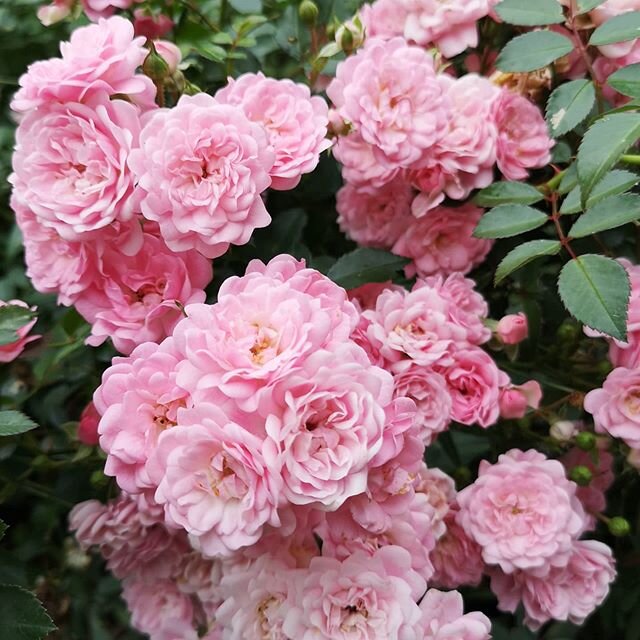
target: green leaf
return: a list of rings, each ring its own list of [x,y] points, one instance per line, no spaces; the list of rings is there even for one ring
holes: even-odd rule
[[[570,53],[574,47],[572,42],[566,37],[554,32],[544,30],[526,33],[511,40],[502,50],[496,62],[497,68],[505,72],[529,72],[545,67],[557,59]]]
[[[520,182],[511,182],[503,181],[494,183],[488,187],[478,192],[474,199],[475,204],[482,207],[493,207],[502,204],[512,203],[523,204],[532,204],[543,199],[543,194],[536,188],[526,183]]]
[[[0,539],[1,541],[8,528],[8,526],[4,521],[0,519]]]
[[[578,10],[578,14],[581,14],[590,11],[603,3],[607,0],[578,0],[577,5]]]
[[[511,251],[500,263],[496,271],[495,278],[495,284],[499,283],[508,275],[537,258],[544,256],[557,255],[560,251],[562,246],[559,241],[541,239],[529,241],[522,244]]]
[[[567,310],[578,320],[587,326],[619,340],[625,341],[627,332],[626,321],[630,288],[628,275],[624,267],[614,260],[600,255],[586,254],[570,261],[563,267],[558,280],[558,288],[560,296]]]
[[[547,103],[546,116],[547,123],[552,136],[557,137],[561,136],[572,130],[588,116],[595,102],[595,89],[593,83],[588,80],[575,80],[561,85],[553,91]]]
[[[10,585],[0,584],[0,621],[3,638],[14,640],[40,640],[57,629],[40,602],[33,593],[21,587]]]
[[[12,343],[19,338],[17,331],[35,317],[34,312],[27,308],[16,305],[7,305],[0,308],[0,346]]]
[[[572,190],[578,183],[577,163],[572,163],[567,169],[561,180],[560,184],[557,191],[560,195],[565,194]]]
[[[637,184],[640,180],[639,176],[629,171],[623,170],[612,170],[604,176],[604,177],[594,188],[586,203],[586,209],[590,208],[602,200],[611,196],[623,193]],[[581,203],[581,193],[579,184],[569,193],[563,202],[559,212],[564,215],[577,213],[583,210]]]
[[[385,251],[368,248],[360,248],[344,255],[336,261],[327,274],[329,278],[345,289],[351,289],[367,283],[376,282],[384,282],[393,278],[397,272],[403,268],[408,262],[405,258],[401,258]]]
[[[262,4],[261,0],[229,0],[229,4],[237,11],[244,14],[259,14],[262,10]]]
[[[640,218],[640,196],[630,193],[618,195],[607,198],[586,211],[574,224],[569,233],[572,238],[579,238],[622,226]]]
[[[38,425],[21,412],[13,410],[4,410],[0,412],[0,436],[8,436],[20,434],[29,431],[38,427]]]
[[[588,43],[593,46],[599,46],[633,40],[640,37],[640,11],[631,11],[614,17],[608,20],[594,31]]]
[[[473,235],[479,238],[502,238],[511,237],[536,228],[543,225],[548,219],[548,215],[529,206],[504,204],[497,207],[484,214],[475,229]]]
[[[634,98],[640,98],[640,62],[623,67],[612,74],[607,79],[607,84],[621,94]]]
[[[628,149],[640,136],[640,114],[627,112],[614,114],[603,118],[594,123],[585,134],[577,154],[577,168],[581,190],[582,204],[586,202],[594,187],[617,161],[622,153]]]
[[[562,11],[562,7],[557,0],[504,0],[495,7],[495,11],[505,23],[521,26],[535,26],[553,24],[564,22],[564,17]]]
[[[193,44],[193,49],[205,58],[214,62],[223,62],[227,57],[227,52],[223,47],[207,42],[198,42]]]

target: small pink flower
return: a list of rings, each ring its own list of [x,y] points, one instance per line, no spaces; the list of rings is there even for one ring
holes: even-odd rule
[[[436,142],[444,125],[446,116],[441,87],[437,81],[432,57],[421,48],[407,45],[405,39],[397,38],[387,41],[375,38],[367,41],[364,47],[338,65],[336,76],[327,89],[327,93],[341,116],[352,124],[355,130],[366,143],[373,145],[373,153],[382,164],[391,167],[406,167],[422,158]]]
[[[135,3],[139,3],[144,0],[81,0],[85,13],[90,20],[96,21],[110,16],[118,9],[128,9]]]
[[[271,170],[272,188],[280,190],[292,189],[299,183],[302,174],[310,173],[317,166],[321,153],[332,145],[326,137],[328,124],[328,107],[324,99],[318,96],[311,96],[309,88],[305,85],[293,82],[288,79],[279,80],[265,77],[262,72],[244,74],[235,80],[230,79],[227,85],[216,93],[215,98],[219,103],[239,106],[250,120],[263,125],[267,132],[270,144],[275,148],[275,162]]]
[[[460,507],[457,521],[467,535],[482,547],[483,560],[489,565],[498,565],[505,573],[512,573],[518,569],[546,571],[551,567],[565,565],[577,538],[585,529],[585,513],[576,495],[576,485],[566,478],[564,469],[560,462],[548,459],[542,454],[534,450],[523,452],[515,449],[501,456],[493,466],[486,461],[481,462],[478,478],[475,482],[458,493],[457,500]]]
[[[65,19],[71,12],[75,0],[54,0],[48,5],[44,5],[39,8],[37,12],[37,17],[43,25],[48,27]]]
[[[528,169],[543,167],[549,163],[551,158],[550,151],[554,144],[549,135],[546,123],[538,107],[522,96],[507,89],[502,89],[501,93],[493,104],[493,114],[498,130],[497,166],[507,180],[520,180],[528,177]]]
[[[161,13],[157,15],[148,12],[143,9],[136,9],[134,12],[134,30],[136,35],[144,37],[148,39],[154,40],[165,37],[171,31],[174,26],[172,19],[168,16]]]
[[[131,154],[129,164],[136,177],[140,209],[145,217],[159,223],[161,233],[169,248],[178,251],[195,248],[209,258],[217,257],[226,252],[231,244],[246,244],[254,229],[267,226],[271,222],[260,194],[271,184],[270,172],[274,162],[274,152],[261,125],[251,122],[240,108],[221,104],[205,93],[194,96],[183,96],[174,108],[157,110],[147,119],[140,135],[140,147]]]
[[[297,640],[345,640],[358,637],[374,640],[395,640],[418,637],[420,610],[415,602],[413,593],[422,593],[425,588],[424,580],[411,570],[410,555],[399,546],[382,547],[373,557],[358,552],[342,562],[331,558],[321,557],[312,559],[309,569],[289,591],[290,598],[283,628],[286,635]]]
[[[525,613],[525,624],[535,631],[550,620],[569,621],[579,626],[603,602],[616,575],[611,549],[603,543],[593,540],[575,541],[567,564],[560,567],[552,567],[546,575],[521,571],[508,575],[496,570],[492,572],[491,588],[498,597],[499,609],[514,612],[521,601],[524,605]]]
[[[422,626],[424,630],[424,635],[420,637],[426,640],[490,640],[491,624],[489,620],[484,614],[477,612],[463,614],[463,603],[462,596],[457,591],[443,592],[433,589],[429,589],[419,605],[422,612]]]
[[[497,335],[501,342],[505,344],[518,344],[527,338],[529,333],[527,316],[521,312],[520,313],[507,315],[502,318],[498,323],[497,328]]]
[[[401,178],[397,178],[380,188],[358,187],[348,183],[339,190],[336,196],[336,208],[339,214],[338,222],[342,231],[360,245],[377,248],[390,249],[402,234],[411,219],[411,203],[415,194],[410,185]]]
[[[96,409],[93,402],[90,402],[84,409],[81,414],[78,429],[78,438],[84,445],[93,446],[97,445],[99,441],[98,430],[100,415]]]
[[[537,381],[531,380],[521,385],[511,385],[502,389],[500,395],[499,404],[501,417],[507,419],[516,419],[524,417],[528,407],[538,409],[542,396],[542,389]]]
[[[6,344],[0,345],[0,363],[7,363],[16,359],[24,350],[26,345],[40,338],[40,335],[27,336],[37,320],[37,318],[29,320],[15,332],[15,340]],[[4,301],[0,300],[0,308],[5,307],[18,307],[23,308],[35,313],[37,307],[29,307],[24,301],[15,299],[16,300]]]
[[[125,100],[110,100],[106,93],[94,97],[89,104],[69,103],[63,105],[52,102],[26,115],[19,125],[16,135],[16,148],[13,158],[13,173],[9,179],[13,187],[13,197],[18,206],[28,208],[42,225],[54,230],[64,239],[77,241],[82,234],[101,229],[117,220],[129,221],[134,213],[132,199],[134,179],[127,166],[128,156],[137,143],[139,131],[139,111]]]
[[[482,262],[492,247],[492,241],[475,238],[471,235],[484,211],[468,203],[457,208],[439,207],[431,210],[421,218],[411,222],[404,233],[392,248],[393,253],[411,259],[412,263],[405,268],[408,278],[417,275],[423,277],[439,274],[446,276],[454,272],[466,273]]]
[[[178,66],[182,59],[182,54],[178,46],[172,42],[165,40],[155,40],[153,44],[154,44],[157,54],[163,58],[167,65],[169,73],[173,74],[178,70]]]
[[[615,369],[609,374],[601,388],[590,391],[584,398],[584,409],[593,415],[596,431],[600,433],[607,433],[611,436],[622,439],[630,448],[640,448],[640,370],[620,367]]]

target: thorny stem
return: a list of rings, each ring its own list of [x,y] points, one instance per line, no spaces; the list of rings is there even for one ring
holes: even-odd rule
[[[570,246],[569,240],[564,233],[559,219],[560,217],[557,205],[558,196],[555,192],[551,197],[552,214],[551,217],[554,223],[560,241],[562,245],[568,252],[572,259],[577,259],[577,257]]]

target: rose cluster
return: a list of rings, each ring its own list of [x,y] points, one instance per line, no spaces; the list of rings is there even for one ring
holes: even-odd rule
[[[546,165],[549,161],[552,142],[540,110],[526,98],[506,88],[500,88],[484,77],[471,73],[458,78],[437,70],[433,55],[399,37],[388,39],[376,35],[367,39],[363,47],[338,66],[336,75],[326,90],[335,108],[332,117],[333,128],[339,135],[333,151],[342,168],[345,185],[338,194],[339,225],[353,240],[365,246],[390,249],[393,253],[412,259],[407,275],[427,276],[458,271],[465,273],[483,261],[491,246],[490,241],[471,237],[483,210],[467,203],[457,207],[443,206],[445,198],[458,201],[466,200],[475,189],[487,187],[494,181],[495,165],[507,180],[517,180],[527,177],[529,169]]]
[[[205,301],[204,289],[212,279],[211,258],[220,256],[233,244],[246,244],[254,229],[270,224],[262,195],[267,188],[291,189],[318,164],[320,153],[327,148],[328,107],[320,97],[311,97],[308,87],[285,80],[274,80],[259,74],[247,74],[222,89],[215,98],[204,94],[182,97],[173,109],[155,107],[156,85],[138,70],[149,54],[143,36],[135,37],[132,23],[118,16],[76,30],[61,47],[61,57],[34,63],[22,79],[11,104],[19,119],[13,163],[11,203],[24,238],[28,274],[38,291],[57,294],[60,305],[73,305],[93,327],[89,344],[97,345],[111,337],[117,350],[128,355],[140,343],[163,340],[181,318],[184,305]],[[179,52],[173,44],[157,42],[157,49],[178,64]]]

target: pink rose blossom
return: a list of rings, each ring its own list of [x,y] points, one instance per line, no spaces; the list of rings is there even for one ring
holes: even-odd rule
[[[471,539],[481,546],[484,561],[491,565],[499,565],[504,572],[513,573],[516,569],[545,571],[552,567],[566,564],[574,542],[585,528],[585,513],[576,495],[576,485],[566,478],[564,469],[560,462],[548,459],[542,454],[534,450],[523,452],[515,449],[500,456],[497,463],[492,465],[483,460],[480,465],[478,480],[458,493],[457,499],[460,509],[456,520]]]
[[[308,86],[286,79],[280,80],[268,78],[260,72],[244,74],[235,80],[230,79],[227,85],[216,93],[215,98],[219,103],[239,106],[250,120],[263,125],[267,132],[270,144],[275,148],[275,162],[271,170],[272,188],[282,190],[293,189],[299,182],[302,174],[310,173],[317,166],[321,153],[331,146],[331,142],[326,138],[328,122],[328,107],[323,98],[311,95]]]
[[[502,318],[498,323],[497,328],[497,335],[501,342],[505,344],[518,344],[527,338],[529,333],[527,316],[521,312],[520,313],[507,315]]]
[[[263,127],[250,121],[238,107],[220,104],[206,93],[193,96],[183,96],[174,108],[157,110],[147,119],[140,136],[140,148],[130,155],[129,164],[137,179],[140,208],[144,216],[159,223],[161,234],[171,250],[178,251],[195,248],[209,258],[217,257],[226,252],[230,244],[242,245],[248,241],[254,229],[267,226],[271,222],[260,194],[271,184],[270,172],[274,162],[274,153]]]
[[[47,27],[57,23],[65,19],[71,13],[75,0],[54,0],[48,5],[44,5],[39,8],[37,12],[37,16],[41,23]]]
[[[103,265],[100,276],[78,295],[75,304],[78,311],[92,326],[92,336],[86,341],[95,347],[111,337],[115,347],[122,353],[128,354],[139,344],[149,341],[157,342],[169,335],[183,315],[181,308],[192,303],[204,302],[206,296],[204,289],[213,277],[210,262],[194,250],[177,253],[168,249],[162,240],[152,233],[144,232],[143,245],[135,255],[127,256],[114,247],[106,249],[102,257]]]
[[[476,424],[485,428],[490,426],[496,422],[499,416],[500,409],[499,405],[500,389],[508,383],[508,376],[498,368],[493,359],[479,347],[471,346],[455,350],[450,354],[452,359],[451,363],[440,370],[446,381],[452,401],[451,418],[465,425]]]
[[[492,572],[491,588],[498,597],[499,609],[514,612],[521,600],[524,605],[526,625],[535,631],[550,620],[569,621],[579,626],[603,602],[609,591],[609,587],[616,574],[611,549],[603,543],[593,540],[575,541],[568,563],[564,566],[551,568],[546,575],[521,571],[508,575],[502,573],[497,569]]]
[[[299,581],[290,589],[288,607],[283,627],[285,634],[297,640],[346,640],[350,638],[366,638],[372,640],[398,640],[406,638],[417,638],[420,618],[420,610],[414,600],[414,592],[419,593],[425,590],[425,583],[411,568],[409,554],[399,546],[381,548],[373,557],[358,552],[342,562],[331,558],[322,557],[313,559],[307,573],[300,576]]]
[[[193,546],[207,556],[228,555],[240,548],[253,544],[261,537],[265,523],[278,527],[279,521],[276,509],[281,491],[281,482],[276,470],[267,469],[261,451],[262,444],[259,438],[227,418],[223,411],[213,405],[203,403],[180,414],[180,427],[163,432],[158,441],[156,452],[158,464],[151,479],[159,485],[155,497],[157,502],[164,505],[167,522],[185,529],[189,533]]]
[[[607,433],[613,437],[620,438],[631,448],[640,448],[640,370],[620,367],[615,369],[609,374],[601,388],[590,391],[584,398],[584,409],[593,415],[595,428],[598,433]]]
[[[499,404],[501,417],[507,419],[516,419],[524,417],[529,406],[534,409],[538,409],[542,396],[542,389],[537,381],[531,380],[521,385],[511,385],[502,389],[500,395]]]
[[[463,614],[463,603],[462,596],[457,591],[443,592],[430,588],[420,604],[420,608],[422,612],[422,619],[421,623],[424,630],[423,640],[490,640],[491,622],[484,614],[477,612]]]
[[[336,208],[339,214],[338,222],[342,231],[360,245],[377,248],[390,249],[402,234],[411,219],[411,203],[415,194],[410,185],[401,178],[397,178],[380,188],[358,187],[348,183],[339,190],[336,196]]]
[[[353,289],[348,290],[349,299],[357,305],[360,310],[370,310],[375,309],[377,299],[382,292],[386,290],[403,291],[403,287],[394,284],[390,281],[380,283],[368,283]]]
[[[174,24],[172,20],[168,15],[162,14],[155,15],[143,9],[136,9],[134,12],[134,30],[136,35],[144,37],[148,39],[154,40],[165,37],[173,28]]]
[[[520,180],[528,177],[528,169],[543,167],[549,163],[551,159],[550,151],[554,143],[549,135],[546,123],[538,107],[522,96],[507,89],[502,89],[501,93],[493,104],[493,114],[498,130],[497,166],[507,180]]]
[[[401,37],[385,42],[375,38],[367,41],[364,47],[338,65],[336,76],[327,89],[327,93],[341,116],[351,124],[364,141],[374,146],[373,152],[379,162],[390,167],[407,167],[423,157],[436,142],[446,117],[441,88],[436,78],[432,57],[421,48],[408,46]]]
[[[101,21],[97,24],[78,28],[72,33],[70,41],[61,43],[60,48],[63,57],[34,62],[19,80],[20,88],[11,102],[11,108],[18,112],[31,111],[53,103],[88,102],[96,94],[106,94],[110,97],[116,94],[126,95],[135,103],[146,109],[154,109],[156,90],[150,78],[136,72],[148,53],[142,37],[135,38],[132,23],[121,17],[115,17]]]
[[[174,74],[178,70],[178,66],[182,60],[182,54],[177,45],[172,42],[164,40],[155,40],[153,43],[157,54],[163,58],[168,67],[169,73]]]
[[[427,215],[413,221],[392,248],[393,253],[414,260],[406,269],[408,277],[416,275],[423,277],[439,274],[446,276],[454,272],[467,273],[482,262],[492,247],[492,241],[473,237],[472,234],[484,210],[470,204],[466,204],[456,208],[439,207],[429,211]]]
[[[89,402],[82,412],[80,417],[78,429],[78,438],[84,445],[93,446],[97,445],[99,441],[98,430],[98,426],[100,419],[100,415],[96,409],[93,402]]]
[[[134,213],[132,199],[134,180],[127,166],[127,159],[137,142],[139,130],[139,113],[134,106],[122,100],[110,100],[106,94],[94,96],[90,104],[70,103],[65,104],[49,103],[30,113],[22,120],[16,133],[16,148],[13,158],[13,173],[9,179],[13,187],[14,199],[18,206],[29,208],[40,224],[53,229],[66,240],[76,240],[84,233],[104,228],[116,220],[126,221],[131,219]]]
[[[440,539],[446,532],[445,518],[451,509],[456,497],[455,483],[453,479],[441,470],[436,468],[429,468],[423,463],[420,468],[413,481],[414,492],[424,494],[435,511],[435,515],[432,521],[432,526],[436,539]]]
[[[143,0],[81,0],[85,13],[90,20],[96,21],[110,16],[118,9],[128,9],[135,3],[143,2]]]
[[[7,363],[16,359],[24,350],[27,344],[39,339],[41,335],[28,335],[38,319],[34,317],[33,319],[29,320],[15,332],[15,340],[6,344],[0,345],[0,363]],[[0,300],[0,308],[5,307],[18,307],[26,309],[35,314],[37,307],[29,307],[24,301],[15,299],[14,300],[4,301]]]

